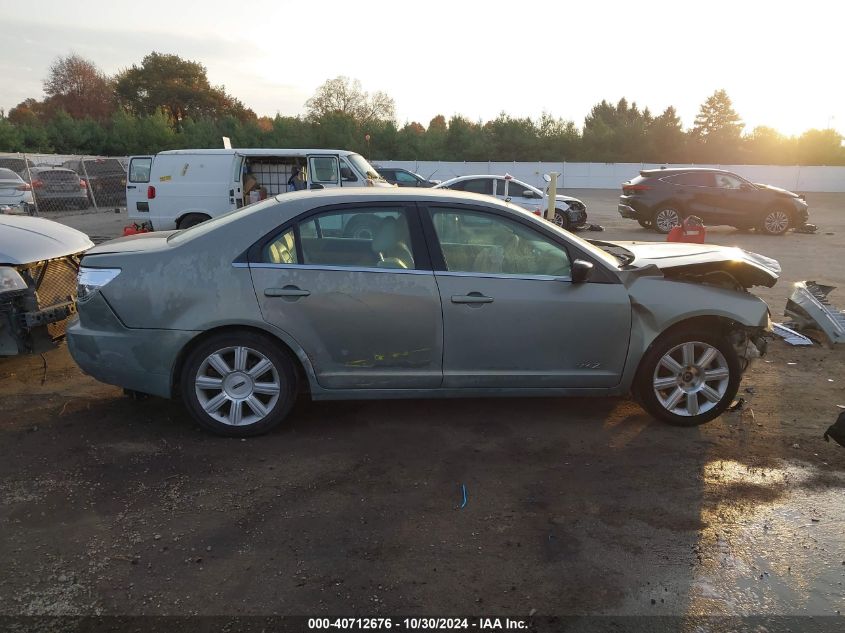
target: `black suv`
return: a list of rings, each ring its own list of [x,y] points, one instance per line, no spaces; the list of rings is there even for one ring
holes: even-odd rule
[[[390,183],[398,185],[400,187],[420,187],[429,188],[439,183],[439,181],[430,181],[415,173],[402,168],[386,167],[375,166],[379,174]]]
[[[83,161],[78,159],[66,161],[61,165],[65,168],[73,170],[81,177],[86,179],[89,185],[88,192],[91,203],[100,206],[126,206],[126,173],[120,161],[113,158],[87,158]]]
[[[733,173],[724,170],[701,168],[666,168],[641,171],[639,176],[623,184],[618,209],[622,217],[637,220],[642,227],[654,229],[661,233],[667,233],[687,216],[692,215],[700,217],[706,225],[730,225],[742,230],[754,228],[771,235],[781,235],[789,229],[803,226],[808,221],[808,206],[803,196],[772,186],[752,183]]]

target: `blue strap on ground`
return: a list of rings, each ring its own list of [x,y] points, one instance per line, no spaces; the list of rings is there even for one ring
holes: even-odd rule
[[[463,509],[467,504],[468,499],[467,494],[467,490],[465,484],[461,484],[462,493],[463,499],[459,509]]]

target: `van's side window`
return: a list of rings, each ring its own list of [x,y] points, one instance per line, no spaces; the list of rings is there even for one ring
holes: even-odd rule
[[[326,156],[318,157],[310,157],[310,178],[313,183],[338,183],[338,163],[336,157]]]
[[[150,157],[131,158],[129,170],[129,182],[147,183],[150,181],[150,177],[152,158]]]

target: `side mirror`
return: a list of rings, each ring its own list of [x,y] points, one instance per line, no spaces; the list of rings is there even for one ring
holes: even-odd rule
[[[550,183],[551,181],[551,177],[549,174],[545,174],[543,175],[543,179],[546,183]]]
[[[573,283],[582,283],[588,281],[591,276],[594,267],[592,263],[579,259],[577,259],[572,262],[571,271],[571,279]]]
[[[317,183],[313,183],[309,186],[311,190],[320,190],[324,189],[324,185]]]

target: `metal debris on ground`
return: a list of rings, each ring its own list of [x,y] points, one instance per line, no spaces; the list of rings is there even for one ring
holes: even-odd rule
[[[839,414],[839,415],[835,423],[830,426],[825,432],[823,436],[824,440],[829,442],[831,437],[836,442],[845,448],[845,410]]]
[[[787,344],[795,346],[812,346],[813,344],[812,340],[796,331],[782,324],[774,323],[773,326],[774,333],[783,339]]]
[[[462,500],[462,502],[460,506],[459,505],[460,509],[462,509],[466,506],[468,501],[467,490],[465,484],[461,484]]]
[[[787,303],[785,310],[785,315],[795,320],[799,328],[804,329],[810,328],[819,329],[824,333],[831,343],[845,343],[845,312],[836,308],[829,302],[827,297],[836,287],[820,284],[814,281],[800,281],[795,284],[795,288]]]
[[[587,230],[591,231],[600,232],[604,231],[605,229],[603,226],[595,224],[590,224],[586,226]]]
[[[814,234],[818,231],[818,227],[814,224],[807,223],[799,227],[794,228],[796,233]]]
[[[738,399],[734,400],[728,408],[729,411],[741,411],[744,407],[746,402],[743,397],[739,397]]]

